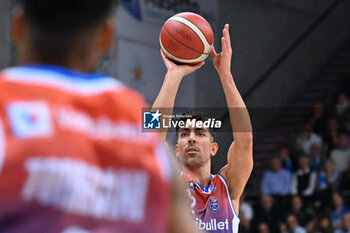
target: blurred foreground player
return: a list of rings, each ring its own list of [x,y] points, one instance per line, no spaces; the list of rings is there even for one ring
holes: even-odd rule
[[[145,104],[142,97],[113,78],[98,74],[90,74],[103,54],[108,50],[112,41],[115,24],[112,19],[115,3],[111,0],[21,0],[12,19],[12,39],[18,50],[18,58],[21,65],[0,71],[0,232],[13,233],[105,233],[150,232],[154,233],[169,232],[196,232],[187,203],[185,189],[181,189],[181,185],[166,152],[158,142],[140,130],[141,115],[140,110]]]
[[[211,164],[210,158],[215,155],[218,150],[218,145],[215,141],[215,136],[211,128],[205,128],[185,127],[177,129],[177,143],[175,147],[176,154],[183,166],[183,176],[187,182],[192,211],[196,217],[196,224],[199,229],[219,233],[229,232],[238,233],[239,216],[235,210],[239,210],[239,200],[253,168],[252,147],[252,132],[249,114],[243,101],[235,85],[231,72],[231,62],[232,52],[227,24],[223,30],[223,36],[221,40],[222,48],[222,53],[217,54],[213,48],[211,54],[214,65],[219,75],[225,95],[229,111],[234,141],[231,145],[227,154],[227,158],[228,164],[220,170],[219,174],[215,175],[210,174]],[[181,65],[176,65],[165,57],[162,52],[162,57],[166,66],[168,71],[165,77],[163,85],[153,106],[154,110],[161,108],[171,116],[177,91],[181,82],[183,77],[200,68],[203,64],[203,62],[195,66]],[[203,122],[207,119],[202,113],[195,112],[186,114],[189,119]],[[166,138],[166,132],[162,132],[160,136],[164,141]]]

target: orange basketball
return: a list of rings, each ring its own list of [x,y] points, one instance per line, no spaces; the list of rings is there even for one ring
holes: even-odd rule
[[[183,12],[173,16],[166,21],[160,32],[160,44],[162,50],[168,58],[178,63],[195,64],[200,62],[207,58],[211,50],[213,42],[213,32],[209,23],[201,16],[197,14],[189,12]]]

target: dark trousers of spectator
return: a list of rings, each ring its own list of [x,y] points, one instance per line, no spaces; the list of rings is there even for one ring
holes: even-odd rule
[[[289,210],[290,206],[291,197],[293,197],[290,195],[272,195],[272,197],[273,197],[275,201],[275,205],[279,207],[280,211],[283,213]]]

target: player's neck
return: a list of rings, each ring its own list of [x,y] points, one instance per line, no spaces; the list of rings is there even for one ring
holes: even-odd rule
[[[210,184],[211,179],[210,172],[210,166],[208,167],[202,167],[198,169],[190,169],[186,168],[184,169],[184,173],[190,176],[203,187],[205,187]]]
[[[41,64],[54,65],[59,66],[78,71],[86,73],[94,71],[93,70],[95,65],[94,58],[88,56],[84,58],[82,58],[78,56],[74,57],[75,56],[68,56],[67,59],[58,59],[54,56],[47,56],[44,58],[37,56],[33,53],[24,53],[20,55],[19,60],[20,64],[26,65],[27,64]]]

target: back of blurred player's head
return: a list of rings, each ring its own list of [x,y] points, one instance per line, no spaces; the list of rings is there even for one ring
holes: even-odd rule
[[[20,11],[17,11],[17,22],[14,16],[14,24],[21,25],[18,15],[22,16],[22,25],[24,30],[13,33],[12,37],[17,46],[16,39],[26,38],[32,53],[37,53],[38,59],[45,63],[53,60],[58,61],[67,59],[74,53],[83,55],[96,40],[96,35],[103,33],[103,28],[106,23],[111,17],[117,4],[117,0],[18,0]],[[105,52],[109,49],[109,45],[104,48],[101,47],[101,52]]]

